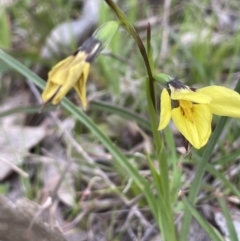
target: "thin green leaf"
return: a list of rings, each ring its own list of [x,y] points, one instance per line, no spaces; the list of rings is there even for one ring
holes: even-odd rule
[[[224,241],[224,239],[222,238],[220,238],[220,234],[217,235],[216,233],[217,231],[202,217],[192,204],[189,199],[185,196],[183,196],[182,200],[185,206],[190,213],[191,213],[201,226],[204,229],[211,239],[211,240],[218,241]]]
[[[9,48],[11,43],[11,30],[10,25],[9,16],[7,16],[7,11],[3,8],[5,7],[1,6],[0,13],[0,36],[1,34],[0,43],[0,47],[7,48]]]
[[[148,159],[149,165],[152,177],[153,177],[153,182],[156,187],[157,194],[157,198],[155,200],[156,204],[158,208],[156,212],[158,215],[158,220],[157,220],[161,231],[161,235],[163,240],[176,240],[176,235],[174,223],[172,213],[171,204],[170,206],[168,201],[167,203],[166,197],[163,194],[163,190],[162,188],[163,186],[161,177],[154,166],[152,161],[149,157]]]
[[[125,118],[136,121],[137,123],[147,130],[151,131],[151,127],[148,120],[147,120],[143,117],[125,108],[114,105],[101,101],[92,101],[90,104],[90,109],[98,110],[110,113],[116,114]]]
[[[13,108],[10,109],[5,111],[0,112],[0,118],[13,114],[20,113],[24,113],[29,114],[38,113],[40,108],[42,107],[39,105],[37,106],[20,106]],[[52,109],[56,107],[50,106],[49,106],[45,108],[44,111],[45,112],[52,110]]]
[[[232,218],[226,203],[224,199],[223,198],[219,198],[218,200],[224,215],[224,217],[225,217],[228,229],[230,238],[231,241],[239,241],[235,228],[235,226],[234,226]]]
[[[225,187],[226,188],[227,188],[235,195],[240,199],[240,193],[239,189],[226,178],[224,174],[221,173],[217,170],[210,164],[207,164],[206,170],[216,177],[217,180],[220,180]]]
[[[214,164],[218,164],[222,166],[225,165],[230,165],[230,161],[231,162],[237,159],[240,155],[240,149],[238,150],[235,151],[235,152],[227,154],[215,161]]]

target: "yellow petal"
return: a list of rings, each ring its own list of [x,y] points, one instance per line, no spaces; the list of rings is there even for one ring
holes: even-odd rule
[[[204,146],[207,142],[210,136],[211,132],[211,128],[212,114],[210,109],[207,105],[201,104],[193,104],[191,109],[192,115],[190,118],[188,113],[188,117],[185,116],[183,111],[181,107],[175,108],[172,111],[172,117],[173,121],[177,128],[182,134],[189,142],[189,143],[197,149],[199,149]]]
[[[43,102],[47,102],[49,100],[57,93],[59,89],[59,85],[53,83],[49,81],[48,81],[44,90],[41,96],[43,101]]]
[[[67,77],[68,71],[72,64],[74,60],[74,56],[70,56],[61,61],[53,67],[51,71],[49,72],[48,77],[48,81],[52,81],[51,82],[59,85],[63,85],[64,84]]]
[[[84,64],[87,57],[86,53],[82,52],[78,52],[76,56],[71,55],[71,56],[68,57],[61,61],[53,67],[51,71],[49,72],[48,79],[54,83],[60,85],[64,85],[65,82],[68,77],[68,74],[70,69]]]
[[[84,68],[83,66],[83,71],[81,76],[74,86],[74,88],[77,92],[82,103],[83,108],[85,111],[87,107],[86,90],[86,84],[89,73],[90,68],[90,64],[89,63],[85,63]]]
[[[193,102],[197,103],[204,104],[210,103],[211,99],[211,96],[206,95],[201,93],[195,92],[191,90],[186,88],[187,89],[175,89],[170,87],[171,91],[171,99],[176,100],[184,100]]]
[[[85,64],[84,62],[79,62],[79,63],[74,65],[70,67],[67,71],[61,69],[60,68],[58,72],[62,71],[66,72],[61,75],[65,77],[65,80],[63,84],[60,89],[56,95],[53,99],[52,103],[55,104],[59,103],[64,96],[73,88],[76,83],[81,77],[83,69],[83,68]],[[55,79],[55,76],[51,77]]]
[[[209,105],[211,109],[213,114],[219,115],[222,116],[226,116],[240,118],[240,95],[236,92],[232,90],[225,87],[219,86],[210,86],[208,87],[202,88],[197,90],[197,92],[203,94],[210,95],[212,99]]]
[[[58,95],[56,100],[56,95],[59,91],[64,83],[66,83],[66,81],[68,74],[68,68],[72,62],[74,58],[74,56],[69,56],[69,57],[61,61],[52,68],[48,75],[48,80],[45,88],[42,94],[42,98],[45,103],[55,96],[55,98],[53,100],[53,104],[57,104],[64,96],[65,95],[61,95],[61,97]]]
[[[162,130],[167,126],[170,121],[171,117],[171,100],[168,91],[165,89],[164,88],[161,94],[161,102],[160,117],[160,121],[159,125],[158,130]]]
[[[79,51],[75,57],[74,59],[74,63],[76,63],[76,64],[80,62],[85,62],[88,56],[85,52],[83,52]]]
[[[55,104],[59,103],[64,96],[69,92],[71,88],[73,88],[77,81],[81,79],[83,69],[86,63],[85,61],[88,55],[84,52],[79,51],[76,55],[72,55],[68,57],[61,61],[52,68],[48,75],[48,79],[47,84],[44,91],[43,90],[42,97],[43,101],[46,102],[52,99],[52,103]]]

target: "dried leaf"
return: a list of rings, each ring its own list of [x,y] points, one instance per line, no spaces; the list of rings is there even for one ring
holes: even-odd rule
[[[33,147],[43,139],[46,135],[46,131],[44,127],[29,127],[13,126],[9,125],[4,127],[0,126],[0,181],[1,181],[5,178],[10,174],[12,170],[11,166],[1,161],[3,159],[15,165],[21,165],[25,156],[27,155],[29,149]]]
[[[27,241],[25,240],[34,241],[32,240],[44,241],[48,240],[55,241],[66,241],[66,240],[60,230],[57,226],[51,227],[46,223],[42,222],[40,218],[35,221],[31,229],[32,230],[28,230],[29,226],[35,215],[40,209],[40,206],[36,203],[30,201],[26,199],[22,199],[16,202],[16,204],[12,203],[11,201],[4,197],[0,195],[0,240],[9,241]]]

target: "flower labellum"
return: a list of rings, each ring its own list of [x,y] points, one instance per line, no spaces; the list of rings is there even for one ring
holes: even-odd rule
[[[210,86],[195,90],[183,84],[177,80],[172,80],[168,82],[168,88],[163,89],[161,96],[161,106],[160,121],[158,130],[163,130],[168,124],[171,118],[177,128],[190,144],[198,150],[206,144],[211,134],[211,128],[212,116],[213,114],[238,118],[240,118],[240,95],[236,92],[223,86]]]

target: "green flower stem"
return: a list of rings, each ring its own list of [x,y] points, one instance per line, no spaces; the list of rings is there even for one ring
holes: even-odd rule
[[[105,1],[113,11],[114,11],[124,27],[129,34],[133,37],[136,42],[144,61],[147,71],[149,79],[149,86],[151,94],[151,99],[153,103],[154,109],[155,107],[155,97],[154,84],[154,80],[151,67],[149,62],[147,53],[145,48],[143,44],[141,39],[135,29],[130,23],[120,8],[111,0],[105,0]]]
[[[155,186],[159,186],[158,191],[158,197],[155,203],[158,203],[157,209],[152,209],[152,212],[158,214],[158,218],[156,220],[161,229],[162,237],[165,241],[166,240],[176,241],[176,234],[170,196],[170,188],[168,174],[168,166],[167,159],[165,151],[160,134],[157,130],[158,128],[158,123],[156,113],[155,95],[154,86],[154,80],[152,71],[154,71],[154,67],[152,55],[151,40],[151,31],[150,26],[148,26],[147,33],[147,52],[138,34],[121,10],[112,0],[105,0],[106,2],[116,14],[119,19],[129,34],[133,37],[137,44],[143,58],[147,71],[148,75],[146,78],[146,95],[153,136],[156,150],[156,154],[158,158],[159,166],[159,183],[155,183]],[[155,182],[158,182],[156,177]],[[152,174],[154,174],[153,171],[152,169]]]
[[[168,159],[166,154],[165,147],[159,132],[157,131],[158,127],[158,124],[156,116],[156,112],[153,105],[152,105],[150,97],[151,93],[149,89],[149,80],[147,77],[146,82],[146,94],[148,102],[148,106],[149,112],[151,119],[152,130],[154,138],[154,143],[155,143],[159,166],[159,181],[155,180],[156,184],[158,192],[158,196],[161,201],[161,205],[159,208],[160,213],[159,218],[159,225],[161,228],[162,239],[165,240],[172,240],[172,241],[176,240],[176,232],[174,222],[174,218],[173,214],[172,205],[170,194],[169,174],[168,163]],[[147,33],[147,52],[149,61],[152,71],[154,71],[154,63],[152,54],[151,37],[151,28],[148,24]],[[152,176],[154,174],[153,168],[151,169]],[[153,72],[154,77],[157,75]]]
[[[155,70],[154,65],[153,56],[152,52],[153,54],[151,43],[151,26],[148,22],[147,33],[147,53],[148,59],[150,66],[151,69],[153,73],[153,77],[154,75],[155,77]],[[152,78],[156,79],[154,77]]]
[[[228,117],[221,117],[203,153],[202,159],[199,163],[196,169],[195,176],[190,189],[188,197],[189,201],[194,205],[195,204],[197,195],[200,189],[202,179],[205,171],[207,167],[208,162],[210,159],[214,149],[215,145],[217,142],[228,119]],[[180,241],[186,241],[187,239],[189,229],[191,222],[192,215],[191,214],[188,210],[185,210],[183,218],[182,227],[180,233]],[[240,81],[239,80],[236,86],[235,89],[236,92],[240,93]]]

